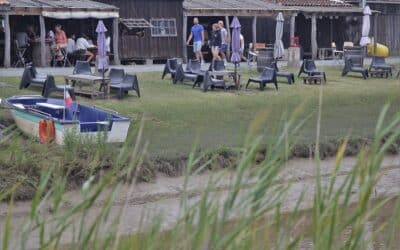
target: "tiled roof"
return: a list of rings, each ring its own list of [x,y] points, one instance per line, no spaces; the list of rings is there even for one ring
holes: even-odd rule
[[[275,10],[280,8],[281,6],[275,3],[275,1],[257,0],[185,0],[183,3],[184,9],[189,10],[194,10],[198,9],[205,10]]]
[[[89,0],[0,0],[0,1],[5,1],[10,3],[11,8],[58,8],[63,9],[61,8],[68,9],[95,9],[97,10],[112,9],[116,10],[119,9],[114,6],[107,4],[102,3]]]
[[[346,1],[340,0],[277,0],[278,3],[285,6],[293,6],[312,7],[353,7],[353,5],[345,2]]]

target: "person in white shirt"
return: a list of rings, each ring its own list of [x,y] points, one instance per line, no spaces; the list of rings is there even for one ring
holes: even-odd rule
[[[75,46],[76,48],[75,43],[76,45],[75,38],[76,38],[74,34],[70,36],[67,41],[67,50],[66,48],[67,54],[73,54],[76,49]]]
[[[244,55],[245,43],[244,38],[242,34],[240,34],[240,51],[241,59],[245,61],[247,61],[247,59]]]
[[[88,56],[87,61],[90,62],[94,59],[95,55],[90,51],[87,49],[95,47],[94,45],[90,45],[90,44],[88,41],[88,37],[84,34],[82,34],[77,40],[75,45],[75,49],[80,51],[84,51],[85,55]]]

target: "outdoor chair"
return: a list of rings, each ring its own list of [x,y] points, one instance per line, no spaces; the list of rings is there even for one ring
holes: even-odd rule
[[[76,63],[73,72],[74,76],[76,74],[93,75],[89,62],[85,61],[76,61]]]
[[[21,89],[26,88],[27,88],[32,84],[40,86],[44,86],[45,81],[47,76],[46,75],[38,74],[33,66],[29,65],[25,67],[25,68],[22,75],[19,88]]]
[[[109,73],[110,85],[117,84],[121,83],[124,79],[125,77],[125,71],[122,69],[118,69],[112,68]]]
[[[135,90],[139,98],[141,97],[139,85],[138,80],[136,75],[134,75],[126,74],[121,82],[117,84],[111,84],[110,86],[110,90],[114,90],[118,91],[118,98],[123,98],[124,95],[127,95],[130,90]]]
[[[319,71],[316,66],[314,60],[304,59],[299,72],[298,77],[303,73],[307,74],[309,76],[322,75],[326,83],[326,76],[325,72]]]
[[[204,92],[207,92],[210,87],[212,91],[213,90],[216,88],[222,88],[227,91],[227,87],[225,81],[226,80],[214,78],[210,73],[210,71],[206,71],[204,77],[203,84],[203,88]]]
[[[213,60],[211,64],[210,63],[210,67],[209,70],[214,71],[224,71],[225,69],[225,64],[223,60]]]
[[[264,90],[266,84],[268,83],[272,83],[274,84],[276,89],[278,90],[278,85],[276,75],[276,70],[272,68],[268,67],[265,67],[260,76],[256,77],[250,77],[248,81],[246,87],[247,89],[251,82],[258,83],[259,85],[260,90]]]
[[[75,99],[75,94],[74,89],[72,86],[68,85],[56,85],[55,81],[54,76],[50,75],[48,75],[44,84],[44,86],[42,92],[42,96],[47,98],[49,97],[51,93],[55,92],[62,93],[64,96],[64,92],[65,90],[69,92],[69,94],[74,101]]]
[[[56,66],[60,66],[64,67],[71,66],[71,64],[69,60],[66,48],[59,48],[60,52],[54,51],[53,49],[52,54],[51,64],[54,68]],[[60,54],[62,58],[61,59],[59,58]]]
[[[14,65],[14,67],[22,66],[24,67],[26,63],[25,57],[26,55],[27,47],[23,47],[19,44],[18,40],[14,40],[15,49],[16,53],[16,61]]]
[[[346,58],[345,61],[345,65],[342,72],[342,76],[346,76],[349,72],[360,73],[364,79],[367,79],[369,77],[368,70],[369,69],[366,69],[357,65],[354,65],[353,60],[352,58]]]
[[[163,73],[161,78],[164,79],[166,75],[170,74],[172,79],[174,79],[178,66],[178,59],[176,58],[171,58],[173,59],[168,59],[165,65]]]
[[[386,74],[388,77],[389,73],[391,77],[392,75],[392,67],[388,64],[386,63],[385,58],[381,57],[373,57],[372,60],[369,70],[370,72],[373,71],[379,71]]]
[[[201,72],[201,64],[199,60],[195,59],[190,59],[186,67],[186,72],[189,73],[193,73],[197,74]]]
[[[183,67],[181,63],[177,68],[177,70],[173,80],[173,82],[175,85],[178,81],[182,83],[186,80],[189,81],[193,82],[193,87],[194,87],[203,80],[201,75],[200,72],[198,74],[194,73],[185,72],[183,69]]]
[[[287,72],[279,71],[279,69],[276,61],[273,61],[270,67],[275,69],[276,73],[276,77],[286,78],[289,85],[295,83],[295,77],[293,73],[289,72]]]

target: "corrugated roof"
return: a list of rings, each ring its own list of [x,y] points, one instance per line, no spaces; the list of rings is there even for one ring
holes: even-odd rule
[[[275,10],[283,7],[275,3],[263,0],[185,0],[183,3],[184,9],[191,10]]]
[[[294,6],[313,7],[353,7],[353,5],[342,0],[278,0],[276,1],[285,6]]]
[[[105,9],[110,10],[118,10],[118,8],[112,5],[102,3],[89,0],[9,0],[11,8],[41,8],[45,9],[46,8],[78,9],[95,9],[100,11]]]

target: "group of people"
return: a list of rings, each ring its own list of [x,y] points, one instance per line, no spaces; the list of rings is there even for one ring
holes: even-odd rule
[[[229,33],[226,29],[222,20],[212,25],[212,29],[209,41],[209,45],[211,49],[212,55],[212,60],[224,60],[225,64],[227,61],[226,56],[228,45],[230,41]],[[187,40],[187,44],[188,46],[193,39],[193,52],[195,53],[196,59],[203,63],[204,61],[202,50],[202,48],[205,43],[205,31],[203,25],[199,24],[199,20],[196,16],[193,20],[193,25],[188,39]],[[241,46],[241,53],[242,59],[245,59],[243,55],[244,49],[244,38],[242,34],[240,34]]]
[[[55,27],[55,32],[50,31],[48,34],[48,38],[54,40],[54,43],[52,47],[57,53],[58,60],[63,60],[64,55],[61,51],[62,49],[65,50],[66,54],[72,54],[78,52],[86,56],[88,62],[92,62],[95,58],[95,54],[91,50],[97,48],[85,33],[82,33],[76,40],[76,37],[73,33],[68,39],[66,34],[61,25],[57,24]],[[109,50],[110,38],[107,36],[106,42],[108,46],[108,52]]]

